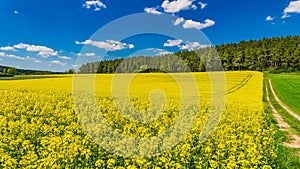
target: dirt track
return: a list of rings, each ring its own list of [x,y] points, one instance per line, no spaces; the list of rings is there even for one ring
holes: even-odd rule
[[[299,148],[300,150],[300,137],[292,132],[289,124],[285,122],[278,112],[274,107],[270,101],[269,95],[269,91],[267,87],[266,88],[267,100],[275,118],[281,131],[284,131],[291,140],[292,141],[286,142],[283,145],[287,147],[294,148]],[[295,155],[300,156],[300,151]]]

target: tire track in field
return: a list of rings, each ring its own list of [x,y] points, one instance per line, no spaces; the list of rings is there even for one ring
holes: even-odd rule
[[[289,142],[284,142],[283,145],[290,148],[295,148],[299,149],[300,147],[300,137],[292,132],[289,124],[285,122],[278,112],[272,104],[270,100],[268,87],[266,85],[266,92],[267,100],[268,102],[272,112],[278,124],[280,130],[288,134],[286,135],[292,140]],[[299,156],[300,156],[300,150],[299,152],[294,155]]]
[[[228,90],[225,90],[227,91],[217,93],[215,96],[230,94],[235,92],[246,85],[250,80],[253,76],[253,73],[249,73],[241,82]]]
[[[299,121],[300,121],[300,116],[291,110],[286,106],[283,104],[283,103],[276,94],[272,85],[272,83],[270,79],[268,79],[268,81],[271,91],[274,96],[275,99],[282,108],[285,109],[285,110]]]
[[[285,81],[295,89],[300,89],[300,88],[296,86],[288,79],[284,79]]]
[[[230,89],[231,90],[226,91],[226,94],[234,93],[235,92],[246,85],[253,76],[253,73],[249,73],[245,79],[243,79],[243,81],[239,84]]]

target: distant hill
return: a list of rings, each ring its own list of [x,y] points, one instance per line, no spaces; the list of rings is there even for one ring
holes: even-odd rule
[[[63,72],[53,72],[49,71],[35,70],[19,69],[16,68],[16,74],[21,75],[19,74],[34,75],[39,75],[54,74],[60,74]],[[11,68],[13,67],[3,66],[0,65],[0,72],[3,72],[4,69],[9,70],[7,69]]]

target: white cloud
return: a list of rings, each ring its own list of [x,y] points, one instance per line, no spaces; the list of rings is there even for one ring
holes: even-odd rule
[[[163,13],[156,10],[158,9],[154,8],[145,8],[144,11],[148,13],[155,14],[159,15]]]
[[[53,50],[54,49],[49,48],[45,46],[42,46],[32,45],[20,43],[21,44],[15,45],[14,44],[14,48],[21,49],[26,49],[26,51],[31,52],[38,52],[38,55],[44,58],[47,58],[51,56],[58,56],[58,52]]]
[[[20,49],[24,49],[28,47],[29,46],[31,45],[20,43],[18,45],[14,45],[14,48]]]
[[[163,49],[153,48],[149,48],[145,50],[150,51],[151,51],[155,53],[157,55],[155,56],[160,56],[174,53],[172,52],[170,52]]]
[[[83,53],[78,53],[77,56],[82,57],[93,57],[97,55],[94,53],[87,53],[81,54]]]
[[[14,14],[18,14],[19,12],[15,10],[14,13]]]
[[[207,3],[199,2],[199,4],[202,10],[203,9],[207,6]]]
[[[191,7],[192,8],[195,10],[198,8],[194,3]]]
[[[75,43],[77,44],[90,45],[103,49],[107,51],[115,51],[119,50],[128,49],[128,48],[130,49],[134,48],[134,45],[132,44],[128,44],[113,40],[99,41],[87,40],[83,42],[80,42],[76,41]]]
[[[169,40],[163,45],[166,47],[171,47],[176,46],[180,48],[182,50],[190,50],[188,51],[195,50],[201,48],[207,47],[210,45],[202,45],[198,42],[190,42],[188,41],[184,42],[183,40],[179,39],[177,40]]]
[[[179,18],[175,20],[174,25],[176,26],[185,21],[184,18]]]
[[[165,51],[160,51],[156,54],[159,56],[171,54],[173,54],[173,52]]]
[[[215,23],[215,21],[208,19],[207,20],[206,18],[205,23],[202,23],[191,20],[186,20],[184,24],[183,23],[183,28],[187,29],[190,28],[203,29],[214,25]]]
[[[3,52],[0,52],[0,57],[5,57],[13,59],[22,60],[26,60],[26,58],[18,56],[11,54],[7,54]]]
[[[129,49],[133,49],[134,47],[134,45],[133,44],[129,44],[128,47]]]
[[[41,63],[41,61],[37,59],[38,60],[34,60],[35,63]]]
[[[43,46],[29,45],[26,49],[27,51],[34,52],[50,52],[54,51],[54,50],[47,47]]]
[[[72,60],[72,58],[67,56],[58,56],[58,58],[66,60]]]
[[[202,45],[198,42],[188,42],[188,40],[185,44],[180,46],[180,49],[183,50],[187,50],[191,51],[192,50],[196,50],[200,48],[204,48],[210,46],[208,45]]]
[[[298,1],[291,1],[289,5],[284,10],[284,14],[293,13],[300,13],[300,0],[296,0]]]
[[[192,2],[193,4],[194,0],[175,0],[170,2],[169,0],[165,0],[162,4],[161,6],[164,10],[165,12],[170,13],[174,13],[178,12],[182,10],[190,9],[192,6]]]
[[[88,0],[90,1],[86,1],[84,5],[82,5],[88,9],[91,9],[89,8],[94,7],[94,11],[100,11],[102,7],[103,8],[107,8],[107,7],[104,3],[99,0]]]
[[[47,58],[51,56],[58,56],[58,52],[56,51],[41,51],[43,52],[39,52],[38,55],[44,58]]]
[[[17,51],[14,47],[8,46],[4,47],[0,47],[0,50],[5,51]]]
[[[64,66],[67,64],[58,60],[54,60],[50,62],[50,63],[59,65]]]
[[[291,16],[285,13],[285,14],[282,15],[284,16],[280,17],[283,19],[291,17]]]
[[[18,56],[10,54],[11,55],[5,55],[9,58],[20,60],[24,60],[27,59],[19,56]]]
[[[267,21],[271,21],[275,19],[275,17],[267,16],[265,20]]]
[[[178,46],[182,44],[184,42],[180,39],[176,40],[167,40],[166,44],[165,42],[164,45],[165,47],[169,47]]]
[[[199,47],[201,46],[199,42],[188,42],[184,45],[180,46],[180,49],[183,50],[192,50],[197,48],[201,48]]]

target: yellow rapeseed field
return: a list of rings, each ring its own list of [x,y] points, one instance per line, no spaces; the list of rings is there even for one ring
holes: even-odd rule
[[[197,118],[190,132],[174,147],[155,156],[144,158],[136,158],[124,157],[106,150],[98,144],[87,134],[82,126],[91,124],[82,116],[78,119],[75,109],[72,92],[72,76],[68,75],[52,78],[25,80],[0,81],[0,168],[121,168],[236,168],[271,168],[272,163],[276,157],[274,136],[276,131],[274,126],[267,122],[262,100],[263,94],[263,74],[258,72],[226,72],[226,99],[224,112],[216,129],[211,136],[204,142],[199,142],[200,135],[208,115],[211,101],[211,86],[208,73],[194,73],[199,89],[200,110],[197,114]],[[130,102],[134,108],[142,113],[147,111],[151,106],[149,96],[153,90],[160,89],[158,96],[163,96],[161,102],[165,103],[162,114],[149,123],[140,123],[129,120],[118,112],[111,90],[113,75],[97,75],[95,82],[95,95],[98,108],[109,125],[122,135],[137,138],[147,138],[161,134],[174,124],[178,116],[180,105],[180,89],[174,79],[169,74],[152,73],[154,74],[138,74],[131,82],[129,89]],[[90,107],[83,105],[78,106],[88,111]],[[94,130],[99,132],[95,125]],[[197,91],[190,91],[192,94]]]

